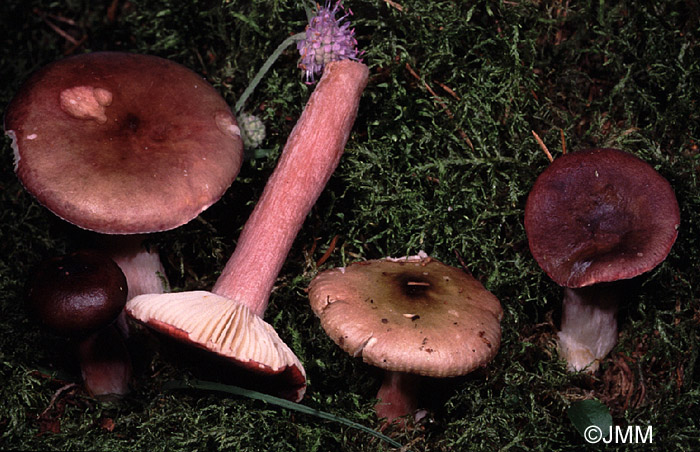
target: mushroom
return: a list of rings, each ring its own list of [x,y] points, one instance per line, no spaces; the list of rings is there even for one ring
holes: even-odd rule
[[[384,380],[377,396],[379,400],[375,408],[379,418],[386,418],[387,423],[392,423],[417,409],[417,375],[431,377],[452,377],[464,375],[491,360],[499,350],[501,334],[500,323],[503,313],[500,302],[475,279],[461,270],[444,264],[423,254],[397,259],[390,258],[354,263],[349,266],[320,272],[311,282],[309,288],[310,304],[329,337],[346,352],[386,371]]]
[[[564,288],[561,329],[558,335],[560,353],[570,371],[596,371],[599,363],[617,343],[617,314],[621,292],[617,281],[633,278],[652,269],[665,259],[677,237],[680,220],[679,208],[671,185],[648,164],[635,156],[617,149],[590,149],[563,155],[555,160],[537,179],[527,199],[524,222],[531,252],[536,261],[549,277]]]
[[[122,338],[114,326],[114,322],[122,311],[127,298],[127,284],[125,276],[117,264],[107,256],[95,251],[85,250],[44,261],[32,274],[26,289],[26,305],[31,315],[48,330],[59,335],[69,337],[76,341],[77,354],[85,387],[92,396],[120,396],[127,393],[132,370],[130,357]]]
[[[143,295],[130,300],[125,308],[131,317],[155,329],[268,374],[289,374],[292,378],[288,384],[297,387],[290,398],[301,400],[305,390],[305,372],[300,362],[269,325],[262,320],[272,288],[292,244],[307,215],[339,162],[356,116],[361,94],[367,82],[368,70],[365,65],[348,60],[328,64],[286,144],[276,168],[267,183],[262,195],[239,237],[236,248],[216,282],[211,292],[199,291],[177,294]]]
[[[36,72],[23,86],[8,106],[4,124],[6,133],[12,138],[15,155],[15,171],[24,186],[39,202],[61,218],[84,229],[114,235],[106,247],[123,270],[129,282],[130,297],[143,293],[163,291],[163,268],[157,254],[143,248],[141,234],[172,229],[188,222],[220,198],[238,174],[242,160],[242,143],[237,123],[224,99],[198,74],[176,63],[153,56],[116,52],[97,52],[66,58],[53,63]]]

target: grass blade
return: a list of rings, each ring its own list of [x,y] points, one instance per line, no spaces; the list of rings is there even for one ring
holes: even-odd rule
[[[361,430],[395,447],[403,450],[401,444],[385,435],[370,428],[342,417],[297,403],[288,400],[251,390],[235,386],[200,380],[175,380],[164,383],[163,388],[168,390],[179,389],[196,389],[218,391],[261,401],[306,414]]]

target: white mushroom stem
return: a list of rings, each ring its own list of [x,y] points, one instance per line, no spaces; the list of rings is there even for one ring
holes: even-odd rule
[[[400,423],[400,418],[406,416],[415,412],[418,407],[417,398],[418,388],[421,377],[417,375],[409,373],[392,371],[386,371],[384,375],[384,380],[377,394],[378,403],[374,406],[378,418],[385,419],[387,424]]]
[[[617,289],[606,284],[576,289],[565,288],[562,310],[561,330],[558,334],[559,344],[559,352],[562,358],[567,361],[567,370],[572,371],[581,371],[594,372],[599,367],[599,361],[605,357],[617,343],[617,316],[619,300],[619,295]]]
[[[235,250],[222,272],[213,289],[214,293],[229,298],[245,305],[254,313],[260,316],[264,314],[272,288],[295,238],[303,223],[339,162],[356,116],[361,95],[368,78],[368,68],[361,63],[345,60],[328,64],[287,142],[274,172],[268,181],[263,193],[240,236]]]
[[[145,234],[123,235],[110,235],[100,234],[98,238],[105,251],[118,265],[126,277],[128,289],[127,301],[141,294],[160,294],[164,293],[168,285],[165,271],[157,251],[148,249],[143,245]],[[129,337],[129,327],[124,311],[117,318],[116,325],[124,337]]]
[[[119,266],[127,279],[128,289],[127,301],[138,295],[150,293],[164,293],[167,283],[164,269],[157,251],[148,249],[143,245],[144,235],[138,234],[136,235],[103,235],[101,239],[107,253]]]

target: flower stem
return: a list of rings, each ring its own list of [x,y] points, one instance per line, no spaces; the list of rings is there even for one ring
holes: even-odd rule
[[[306,34],[304,31],[293,35],[284,40],[268,58],[244,91],[234,106],[234,110],[235,114],[239,114],[242,110],[247,99],[255,89],[266,73],[286,48],[298,41],[303,40]]]

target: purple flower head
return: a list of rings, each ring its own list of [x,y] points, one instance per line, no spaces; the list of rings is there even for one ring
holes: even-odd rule
[[[351,23],[343,22],[352,12],[348,9],[344,15],[336,20],[335,16],[337,11],[345,12],[340,0],[335,3],[331,10],[330,1],[327,0],[324,7],[317,5],[318,11],[316,15],[311,18],[309,24],[306,28],[306,37],[296,44],[301,56],[298,66],[304,71],[305,83],[310,84],[315,82],[314,76],[321,73],[326,64],[335,61],[346,59],[358,60],[360,54],[356,48],[357,42],[354,36],[354,29],[349,29]]]

